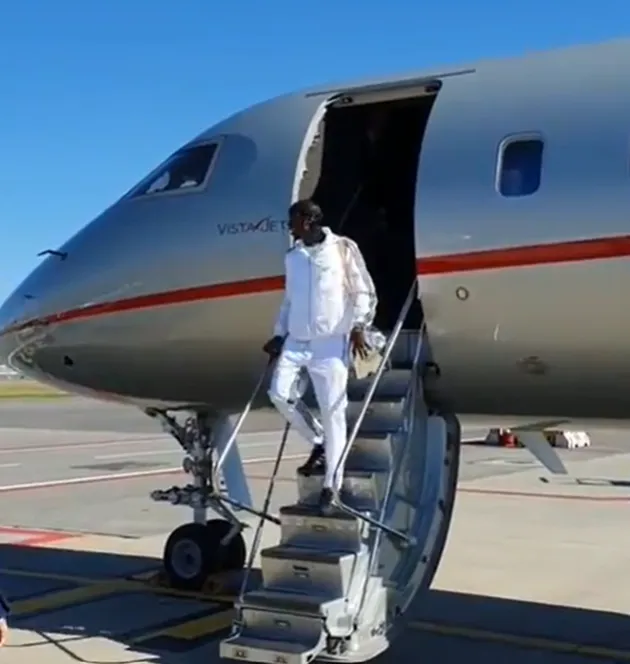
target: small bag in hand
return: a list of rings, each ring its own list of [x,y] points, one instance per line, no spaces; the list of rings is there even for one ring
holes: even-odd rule
[[[352,373],[358,379],[365,378],[376,373],[383,357],[383,353],[387,344],[387,338],[382,332],[372,325],[367,325],[364,330],[365,339],[369,349],[366,357],[362,358],[357,354],[351,353],[351,363],[350,368]],[[347,263],[347,258],[343,248],[348,249],[343,239],[339,246],[344,274],[344,285],[348,293],[353,294],[352,285],[348,276]]]

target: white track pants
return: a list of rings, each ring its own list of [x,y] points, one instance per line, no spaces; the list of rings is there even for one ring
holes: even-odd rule
[[[307,342],[302,342],[287,338],[277,363],[269,392],[270,399],[278,410],[300,433],[310,444],[321,444],[323,435],[326,463],[325,487],[341,489],[344,468],[339,468],[335,477],[335,471],[344,451],[347,439],[347,425],[346,421],[348,370],[349,361],[348,342],[345,337],[336,336]],[[305,367],[310,375],[321,414],[321,424],[310,414],[299,400],[298,387],[301,372]]]

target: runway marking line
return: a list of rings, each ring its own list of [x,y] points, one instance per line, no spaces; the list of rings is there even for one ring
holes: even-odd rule
[[[128,446],[131,444],[135,445],[146,444],[153,444],[162,442],[160,434],[154,435],[147,434],[137,438],[114,439],[86,442],[71,443],[52,445],[44,445],[24,447],[13,447],[0,449],[0,455],[19,454],[17,455],[46,452],[68,452],[76,450],[87,449],[95,447]],[[4,429],[0,425],[0,432]]]
[[[177,455],[181,455],[181,450],[175,449],[164,449],[160,448],[160,449],[119,453],[97,455],[92,458],[97,460],[101,460],[131,458],[143,456]],[[256,442],[250,443],[244,442],[240,450],[264,447],[271,447],[277,443],[264,443]],[[16,466],[20,464],[12,464]]]
[[[81,604],[113,595],[129,592],[129,588],[123,583],[113,581],[97,584],[86,584],[78,587],[45,594],[36,598],[15,601],[12,605],[12,614],[16,617],[21,617],[59,609],[74,605]]]
[[[20,538],[17,542],[10,542],[5,544],[15,546],[19,546],[34,547],[51,544],[57,542],[82,536],[76,533],[66,533],[50,531],[44,531],[0,526],[0,535],[6,535],[10,537],[14,536]]]
[[[132,643],[143,643],[156,639],[169,638],[178,640],[193,641],[199,640],[207,636],[224,630],[230,627],[235,616],[235,610],[231,608],[210,615],[204,616],[183,622],[161,629],[140,636],[132,639]]]
[[[626,496],[591,496],[583,494],[573,494],[551,493],[522,491],[516,490],[492,489],[488,489],[468,487],[458,487],[457,491],[473,495],[481,495],[511,497],[530,498],[589,502],[610,503],[630,502],[630,495]]]
[[[146,477],[161,476],[180,474],[184,474],[182,467],[172,467],[170,468],[130,472],[126,473],[114,473],[103,475],[85,476],[73,478],[9,485],[0,486],[0,493],[4,493],[31,490],[72,486],[131,479],[138,479]],[[276,460],[276,456],[271,457],[247,458],[242,460],[243,465],[272,462]],[[282,460],[293,460],[305,458],[307,453],[299,454],[285,455]]]
[[[54,573],[7,568],[0,568],[0,573],[4,575],[55,581],[84,586],[101,586],[116,585],[123,588],[128,592],[146,592],[187,599],[194,599],[206,602],[223,603],[233,603],[234,597],[225,595],[186,591],[151,585],[145,581],[136,579],[133,575],[128,577],[96,578],[73,575]],[[141,573],[142,577],[148,573]]]
[[[76,450],[89,449],[95,447],[106,447],[153,444],[166,443],[173,443],[174,439],[160,432],[153,434],[132,434],[132,438],[121,438],[51,445],[43,445],[24,447],[13,447],[0,449],[0,455],[40,453],[45,452],[67,452]],[[264,437],[278,436],[278,441],[283,432],[283,430],[271,431],[246,432],[239,435],[245,448],[270,446],[275,443],[257,443],[249,444],[248,440]],[[11,427],[7,428],[0,426],[0,431],[8,429],[15,429],[24,430],[20,427]],[[93,434],[92,430],[85,433]]]

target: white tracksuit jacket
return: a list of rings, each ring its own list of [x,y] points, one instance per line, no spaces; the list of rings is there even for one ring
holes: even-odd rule
[[[348,335],[354,325],[369,325],[373,321],[377,303],[375,287],[357,244],[348,238],[336,235],[328,228],[324,228],[325,238],[321,243],[310,247],[298,240],[285,256],[285,296],[274,329],[274,335],[282,336],[288,335],[297,341],[311,341],[327,337]]]

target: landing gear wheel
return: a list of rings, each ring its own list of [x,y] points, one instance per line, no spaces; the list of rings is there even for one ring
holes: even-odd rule
[[[246,548],[244,540],[240,532],[225,546],[221,546],[220,542],[231,529],[231,523],[222,519],[213,519],[204,524],[192,523],[184,524],[171,533],[164,547],[163,558],[164,570],[171,587],[181,590],[194,591],[201,589],[209,576],[222,572],[242,569],[246,559]]]

